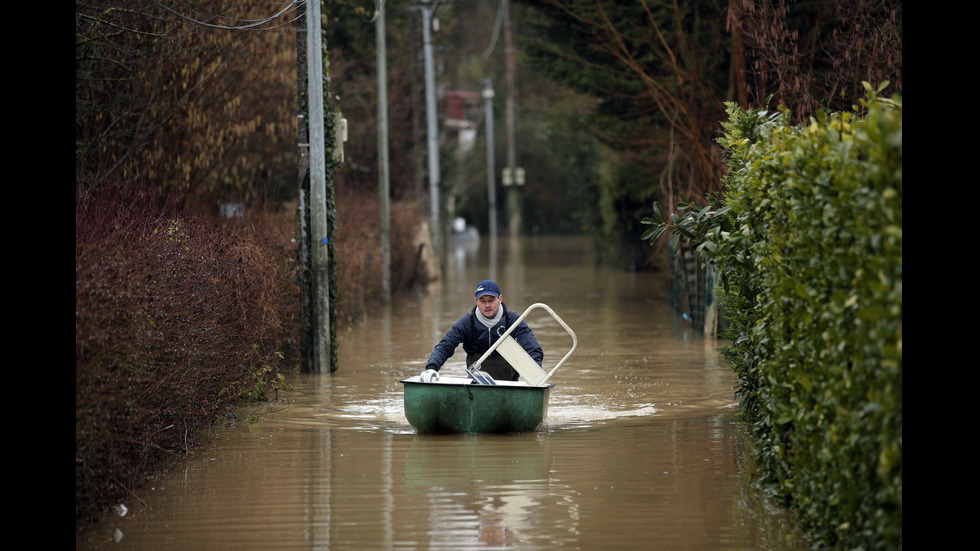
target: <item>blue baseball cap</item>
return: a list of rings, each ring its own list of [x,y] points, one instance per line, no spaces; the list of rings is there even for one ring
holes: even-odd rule
[[[490,280],[485,280],[480,282],[477,286],[475,294],[475,298],[478,298],[484,295],[489,295],[500,296],[501,294],[500,289],[494,281]]]

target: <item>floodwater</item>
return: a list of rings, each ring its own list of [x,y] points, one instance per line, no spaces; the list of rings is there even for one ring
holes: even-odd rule
[[[339,368],[335,374],[292,376],[288,403],[241,413],[234,424],[216,429],[216,442],[135,494],[125,516],[108,515],[86,546],[93,549],[229,549],[242,550],[333,549],[546,550],[805,549],[783,512],[766,505],[750,484],[749,446],[737,428],[734,376],[715,350],[722,342],[697,336],[667,305],[658,276],[613,271],[594,266],[587,241],[579,238],[529,238],[516,243],[501,240],[494,263],[488,262],[487,244],[458,249],[448,264],[445,279],[426,296],[394,296],[390,308],[379,308],[339,335]],[[545,423],[535,433],[499,435],[417,435],[404,417],[400,379],[419,373],[434,343],[472,303],[474,283],[491,275],[500,283],[507,307],[520,312],[536,301],[549,305],[576,333],[579,347],[549,382],[555,383]],[[545,351],[545,369],[552,366],[571,348],[572,338],[540,308],[528,320]],[[459,349],[441,373],[462,376],[464,353]]]

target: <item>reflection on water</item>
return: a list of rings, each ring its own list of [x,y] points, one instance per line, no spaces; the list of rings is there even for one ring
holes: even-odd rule
[[[78,547],[137,549],[803,549],[782,514],[763,506],[745,481],[743,442],[738,436],[734,416],[733,373],[718,361],[717,343],[691,334],[686,323],[671,313],[659,296],[664,284],[653,275],[611,272],[594,266],[583,239],[545,238],[500,244],[496,275],[508,307],[521,312],[534,301],[547,303],[577,332],[579,348],[555,375],[547,420],[535,434],[418,436],[403,416],[401,378],[419,373],[433,345],[459,316],[472,306],[472,285],[487,276],[488,260],[470,251],[450,261],[445,280],[427,296],[395,296],[390,307],[373,312],[355,327],[340,333],[340,369],[334,376],[295,376],[289,403],[264,414],[261,422],[218,429],[216,445],[196,453],[185,465],[140,491],[126,518],[108,517],[92,540]],[[553,366],[569,347],[569,336],[546,315],[529,321],[546,352],[545,367]],[[459,350],[442,372],[462,375],[464,354]]]

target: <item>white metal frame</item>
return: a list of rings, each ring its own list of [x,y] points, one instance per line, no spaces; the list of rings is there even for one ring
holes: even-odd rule
[[[478,371],[483,362],[496,350],[521,376],[530,386],[539,386],[544,384],[572,354],[577,346],[577,337],[570,327],[548,306],[542,303],[535,303],[528,307],[524,312],[490,348],[473,364],[467,368],[468,372]],[[545,372],[543,368],[537,364],[514,338],[509,335],[515,330],[531,311],[538,308],[545,309],[568,333],[572,338],[572,347],[565,355],[549,372]]]

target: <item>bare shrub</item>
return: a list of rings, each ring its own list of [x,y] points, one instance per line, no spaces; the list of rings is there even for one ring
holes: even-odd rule
[[[213,423],[228,407],[242,399],[276,398],[279,376],[296,356],[298,296],[294,279],[295,254],[266,230],[274,218],[250,224],[183,217],[172,209],[160,209],[152,199],[136,194],[107,192],[76,197],[76,522],[83,522],[131,487],[135,487],[169,457],[182,455],[194,446],[195,432]]]
[[[235,405],[248,401],[278,399],[281,373],[298,369],[300,317],[297,251],[298,217],[294,209],[251,207],[246,218],[226,220],[193,216],[163,204],[154,196],[133,191],[89,191],[77,190],[76,205],[76,529],[84,529],[107,508],[175,458],[183,456],[196,445],[200,430],[211,426]],[[377,196],[347,192],[339,194],[337,256],[339,319],[346,324],[357,318],[378,295],[381,273]],[[392,288],[396,293],[410,288],[412,279],[404,271],[414,269],[411,236],[421,218],[414,206],[392,205]]]

